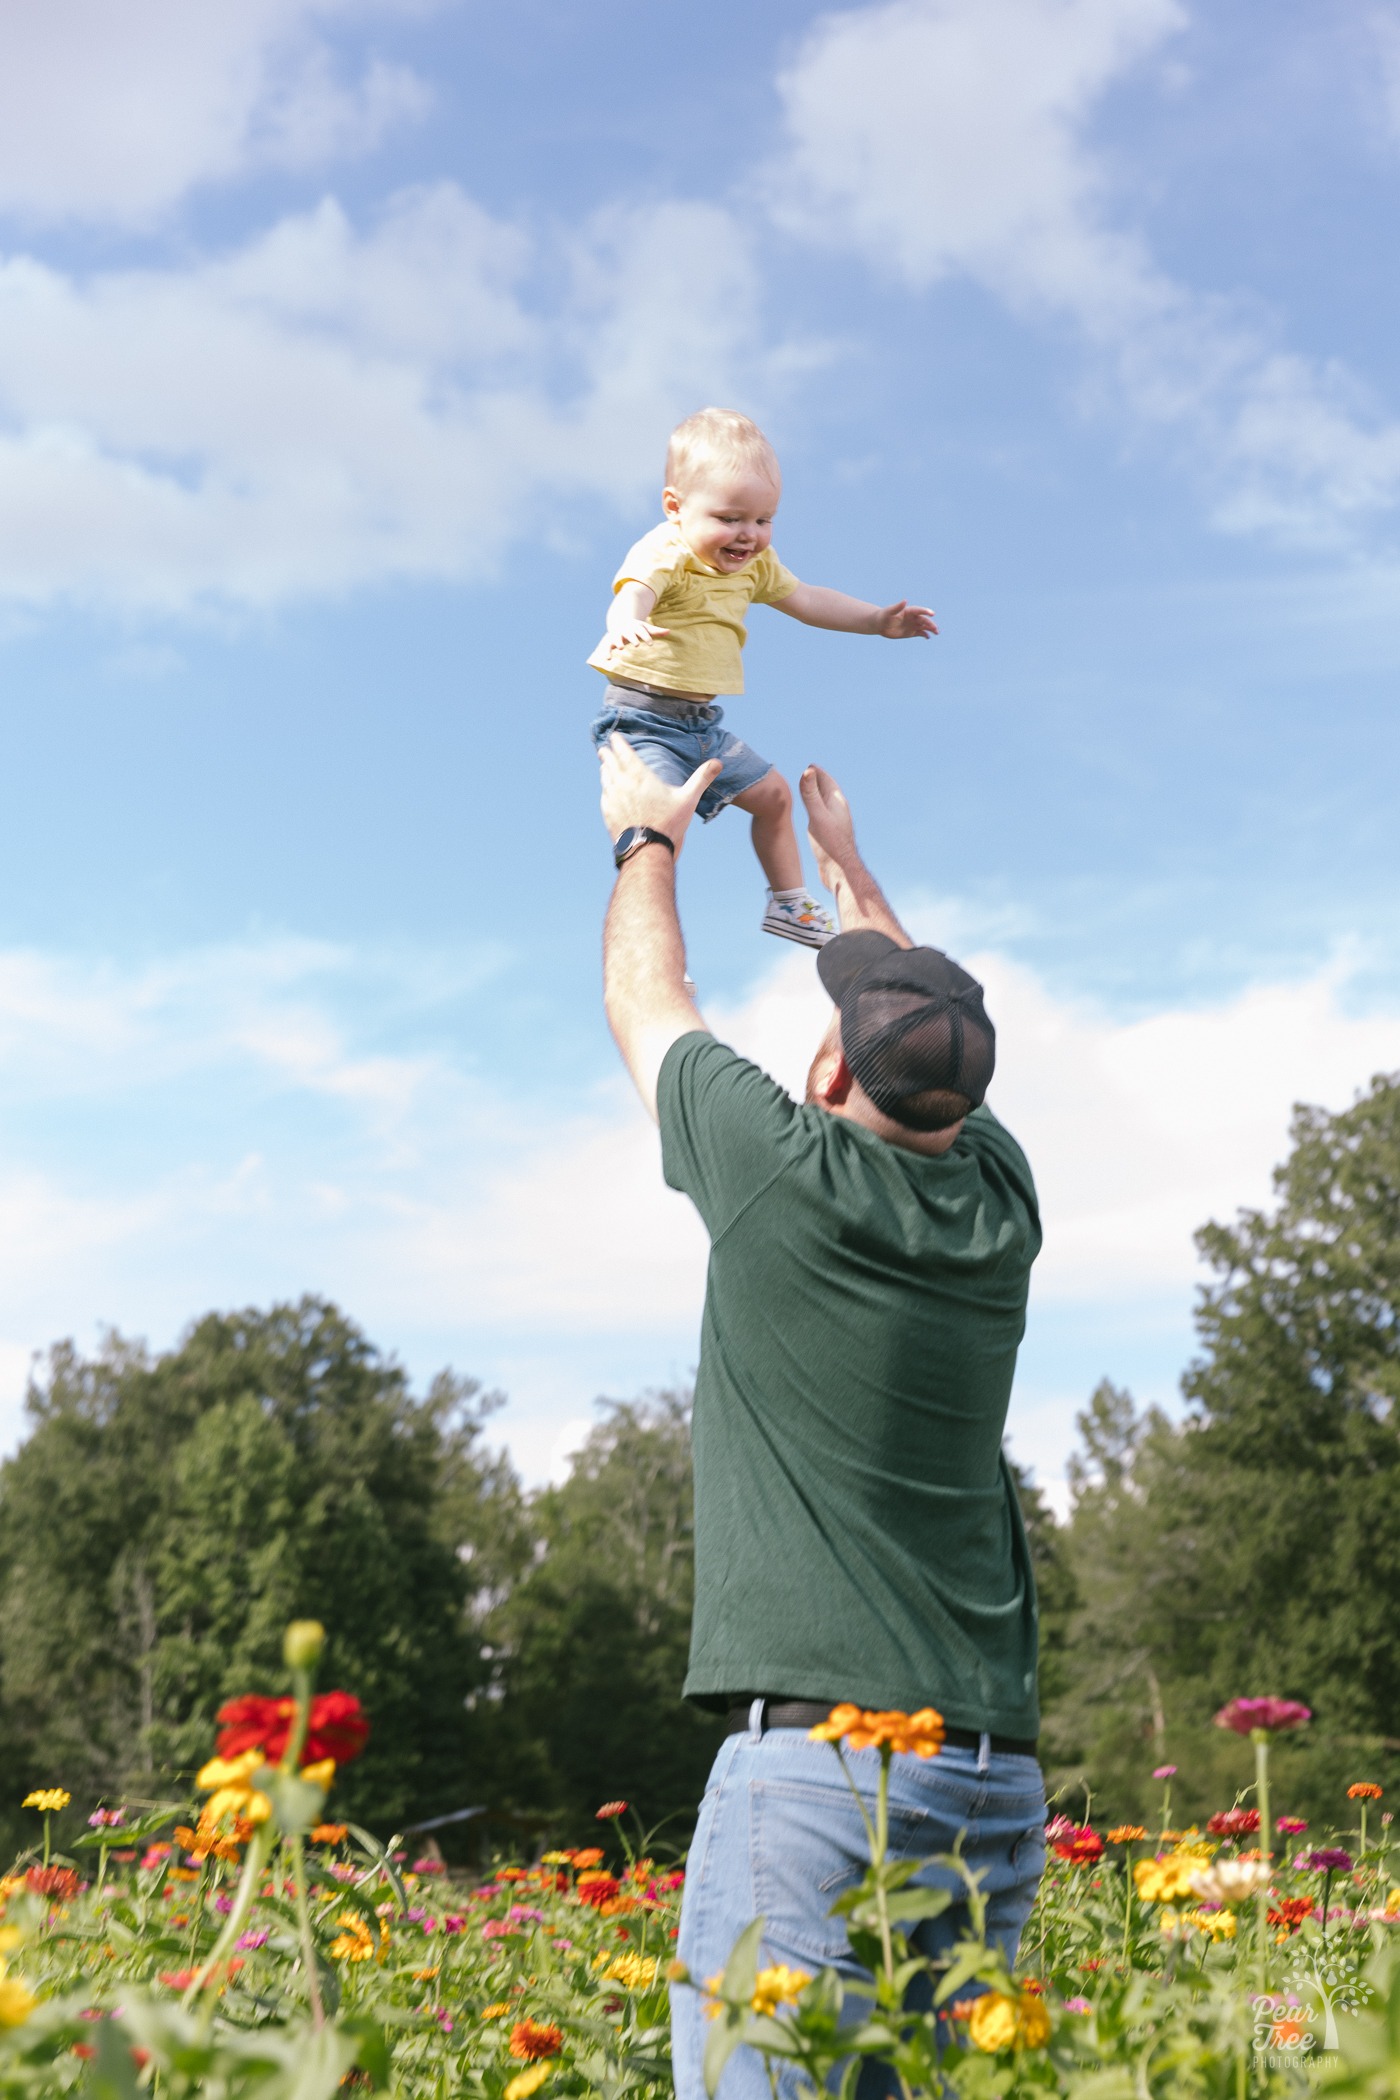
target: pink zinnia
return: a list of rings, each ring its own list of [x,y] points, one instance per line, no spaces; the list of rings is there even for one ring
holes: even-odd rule
[[[1161,1780],[1176,1776],[1178,1769],[1175,1765],[1165,1764],[1153,1769],[1152,1775],[1154,1779]]]
[[[1270,1733],[1295,1728],[1308,1722],[1312,1717],[1310,1709],[1298,1702],[1272,1697],[1260,1698],[1244,1698],[1232,1700],[1214,1716],[1215,1724],[1247,1737],[1258,1730]]]

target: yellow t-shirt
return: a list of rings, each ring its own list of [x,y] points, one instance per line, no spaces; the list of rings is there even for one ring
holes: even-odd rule
[[[613,582],[614,591],[635,580],[656,591],[656,603],[648,619],[670,630],[666,637],[608,652],[606,636],[586,661],[601,672],[634,679],[680,693],[739,694],[744,690],[741,652],[746,638],[745,616],[750,603],[773,603],[790,595],[800,582],[768,547],[735,573],[713,571],[693,554],[677,527],[668,520],[631,547]]]

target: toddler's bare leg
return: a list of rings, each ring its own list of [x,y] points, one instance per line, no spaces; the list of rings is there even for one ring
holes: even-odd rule
[[[734,798],[735,805],[750,814],[752,843],[771,889],[776,892],[802,889],[804,882],[800,853],[792,818],[792,796],[788,785],[776,769],[772,769],[755,785]]]

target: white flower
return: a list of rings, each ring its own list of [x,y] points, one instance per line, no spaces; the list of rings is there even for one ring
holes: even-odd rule
[[[1240,1903],[1268,1887],[1273,1872],[1269,1861],[1218,1860],[1191,1876],[1191,1888],[1205,1901],[1220,1904]]]

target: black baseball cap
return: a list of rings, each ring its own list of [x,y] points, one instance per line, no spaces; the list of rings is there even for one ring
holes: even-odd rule
[[[907,1127],[927,1132],[948,1128],[984,1099],[995,1066],[995,1031],[984,1009],[982,986],[943,952],[929,947],[902,948],[882,932],[866,929],[841,934],[824,945],[818,956],[819,977],[839,1009],[843,1053],[852,1072],[877,1109]],[[956,1096],[963,1103],[920,1100],[927,1095]]]

